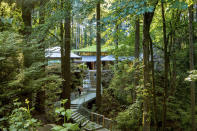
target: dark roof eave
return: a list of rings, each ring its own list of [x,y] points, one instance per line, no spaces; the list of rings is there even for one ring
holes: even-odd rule
[[[85,53],[83,52],[90,53],[96,53],[96,51],[72,51],[75,52],[80,52],[78,53],[82,52]],[[108,53],[108,51],[101,51],[101,53]]]
[[[61,59],[61,57],[45,57],[48,59]],[[81,59],[81,57],[69,57],[72,59]]]

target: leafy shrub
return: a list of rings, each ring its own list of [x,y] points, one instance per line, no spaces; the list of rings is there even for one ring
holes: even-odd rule
[[[29,102],[26,98],[26,101],[27,107],[20,107],[21,104],[22,103],[18,102],[13,103],[18,107],[12,111],[12,113],[9,117],[9,123],[10,125],[9,130],[12,131],[34,131],[40,124],[37,119],[32,118],[31,113],[30,113],[32,109],[30,110],[29,106]]]
[[[72,113],[73,112],[69,109],[66,110],[64,107],[66,102],[67,102],[67,100],[63,100],[59,102],[61,102],[61,107],[56,108],[55,113],[60,116],[63,116],[64,118],[64,122],[62,126],[58,125],[52,128],[52,131],[67,131],[72,130],[70,131],[75,131],[79,130],[79,128],[77,124],[67,123],[66,122],[70,120]]]
[[[141,114],[142,114],[141,107],[140,108],[141,103],[138,100],[136,103],[132,104],[129,108],[122,112],[120,112],[116,118],[117,124],[117,128],[123,130],[127,130],[138,129],[142,118],[140,117],[142,117]]]
[[[100,110],[104,116],[111,118],[112,118],[116,116],[118,112],[122,111],[121,105],[112,95],[111,97],[110,91],[105,91],[105,92],[102,96],[102,104],[100,108]]]

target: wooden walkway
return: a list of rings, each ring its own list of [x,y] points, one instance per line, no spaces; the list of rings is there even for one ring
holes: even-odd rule
[[[91,119],[92,113],[90,112],[86,109],[83,107],[82,109],[82,104],[96,98],[96,86],[95,71],[89,71],[87,77],[86,75],[86,79],[83,82],[83,87],[85,92],[82,94],[85,94],[81,96],[76,99],[72,100],[71,103],[71,109],[73,112],[71,119],[80,125],[84,130],[91,131],[108,131],[110,131],[102,126],[104,125],[94,121],[94,119]]]
[[[76,99],[71,101],[71,109],[73,112],[72,116],[71,117],[72,120],[80,125],[84,130],[91,131],[99,130],[100,131],[109,131],[108,129],[104,128],[103,129],[103,125],[98,124],[92,121],[91,121],[90,117],[90,113],[86,111],[87,115],[82,115],[84,114],[80,112],[82,112],[80,106],[82,106],[82,104],[95,98],[96,97],[96,93],[87,93],[86,95],[80,96],[80,97]],[[89,114],[89,118],[87,117]]]
[[[71,100],[71,109],[73,112],[71,118],[74,122],[78,123],[82,130],[87,131],[111,131],[103,127],[104,122],[101,123],[103,124],[97,124],[99,123],[98,120],[98,116],[103,116],[102,120],[106,120],[104,119],[104,116],[97,114],[97,118],[96,118],[97,120],[93,119],[93,115],[95,115],[96,113],[88,111],[85,107],[81,108],[83,103],[84,103],[91,100],[96,98],[96,91],[95,78],[94,71],[92,71],[88,73],[88,75],[84,81],[83,85],[84,89],[84,92],[81,93],[84,94],[75,99]],[[37,130],[39,131],[48,131],[55,125],[53,124],[49,124],[42,127]]]

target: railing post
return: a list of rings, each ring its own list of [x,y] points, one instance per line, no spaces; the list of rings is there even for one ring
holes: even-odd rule
[[[103,127],[105,127],[105,118],[103,114]]]
[[[91,121],[93,121],[93,113],[91,111]]]
[[[99,116],[97,114],[97,124],[99,124]]]
[[[110,130],[112,131],[112,122],[110,122]]]

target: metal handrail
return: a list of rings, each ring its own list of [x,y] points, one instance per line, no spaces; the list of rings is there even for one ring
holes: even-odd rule
[[[82,115],[84,116],[91,121],[96,123],[97,124],[101,125],[105,128],[110,129],[108,130],[113,130],[113,128],[115,124],[114,125],[114,120],[112,120],[108,118],[103,115],[93,112],[84,107],[83,107],[84,102],[85,104],[85,96],[81,98],[84,99],[83,102],[83,104],[79,105],[78,106],[77,112],[78,112]],[[87,83],[91,85],[89,86],[92,86],[92,82],[90,76],[91,75],[90,72],[90,70],[88,73],[89,81],[87,81],[91,83]],[[86,95],[87,94],[92,91],[90,89],[90,88],[88,88],[84,90]],[[102,86],[101,84],[101,90],[103,94]],[[93,70],[92,72],[94,72]]]
[[[108,118],[103,115],[90,111],[81,105],[80,106],[78,110],[78,112],[79,112],[86,117],[91,121],[103,126],[105,128],[110,129],[108,130],[113,130],[114,125],[115,121]]]

